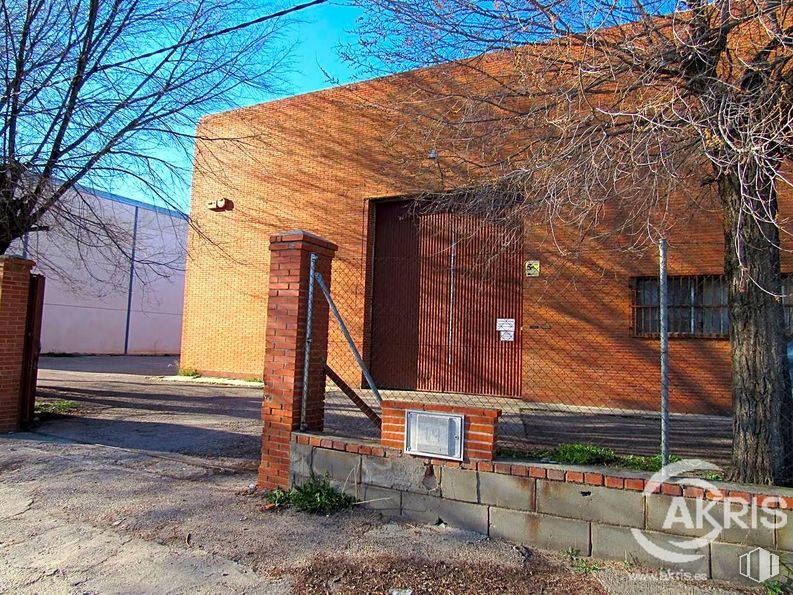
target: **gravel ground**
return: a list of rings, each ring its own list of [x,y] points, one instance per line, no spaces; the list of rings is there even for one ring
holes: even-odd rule
[[[167,366],[163,358],[138,358],[135,362],[112,357],[107,364],[76,361],[90,358],[58,358],[54,365],[45,357],[40,376],[40,396],[43,400],[69,399],[79,407],[68,415],[43,421],[36,431],[0,436],[0,592],[29,593],[392,593],[632,593],[731,593],[737,591],[715,585],[636,579],[623,564],[602,564],[598,572],[580,573],[561,554],[528,549],[444,526],[417,526],[389,521],[357,507],[330,517],[311,516],[287,510],[265,510],[263,498],[247,489],[255,480],[260,431],[259,417],[260,389],[156,382],[145,377]]]
[[[343,593],[382,593],[411,591],[416,595],[430,594],[485,593],[535,594],[546,593],[573,595],[580,593],[607,593],[594,575],[573,576],[563,567],[535,554],[521,566],[477,561],[455,562],[388,555],[381,555],[365,559],[351,559],[345,556],[321,556],[312,561],[308,567],[298,573],[294,588],[299,593],[316,594],[332,592]]]

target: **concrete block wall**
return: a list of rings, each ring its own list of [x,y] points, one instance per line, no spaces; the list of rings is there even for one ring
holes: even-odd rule
[[[790,521],[781,528],[769,528],[760,523],[757,529],[727,528],[711,543],[704,543],[684,553],[700,555],[699,559],[673,564],[657,559],[639,545],[634,531],[650,542],[679,553],[683,551],[674,544],[688,537],[701,537],[706,531],[688,531],[676,524],[672,530],[663,526],[672,496],[680,496],[692,513],[697,500],[707,497],[699,488],[679,483],[651,484],[648,474],[615,470],[504,461],[459,463],[408,456],[397,449],[385,448],[371,443],[296,432],[291,445],[291,484],[299,483],[312,475],[327,475],[335,485],[363,502],[362,506],[405,521],[435,524],[439,522],[528,546],[559,551],[574,547],[583,555],[704,576],[714,579],[749,582],[739,575],[739,557],[759,546],[777,553],[785,560],[793,560],[793,495],[793,489],[717,484],[724,498],[746,501],[751,498],[772,503],[774,514],[759,510],[760,515],[782,514]],[[713,515],[720,516],[723,502],[707,502]]]
[[[21,395],[23,353],[24,349],[30,275],[34,262],[11,256],[0,256],[0,432],[16,431],[19,427]]]

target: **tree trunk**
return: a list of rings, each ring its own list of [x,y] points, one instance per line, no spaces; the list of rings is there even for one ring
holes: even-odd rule
[[[19,197],[17,190],[20,182],[20,176],[16,176],[0,165],[0,255],[4,255],[10,247],[13,241],[24,236],[29,230],[32,224],[31,215],[31,209],[37,203],[33,201],[26,201]]]
[[[774,222],[761,221],[769,211],[776,217],[776,194],[772,183],[754,180],[749,186],[758,189],[757,196],[748,196],[742,190],[736,173],[730,173],[719,178],[719,191],[724,214],[725,238],[725,272],[729,289],[729,316],[732,371],[733,441],[731,480],[749,483],[791,485],[791,447],[793,410],[787,356],[787,343],[783,307],[778,297],[781,293],[779,231]]]
[[[16,237],[11,227],[14,224],[5,220],[4,212],[0,212],[0,256],[5,254]],[[4,205],[0,205],[1,210]]]

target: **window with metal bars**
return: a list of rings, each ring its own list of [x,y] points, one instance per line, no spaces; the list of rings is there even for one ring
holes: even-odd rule
[[[671,336],[723,338],[728,336],[729,329],[727,304],[728,294],[726,279],[723,275],[706,275],[702,276],[668,276],[669,332]],[[636,336],[653,336],[659,334],[659,279],[655,277],[634,278],[633,311],[633,331]],[[786,327],[788,335],[793,335],[793,276],[786,274],[782,277],[782,300]]]
[[[668,276],[668,295],[669,333],[673,336],[712,337],[728,337],[727,283],[724,276]],[[634,279],[633,322],[634,333],[639,336],[652,336],[660,333],[659,278],[645,277]]]

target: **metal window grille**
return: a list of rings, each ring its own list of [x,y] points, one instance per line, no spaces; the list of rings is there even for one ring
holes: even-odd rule
[[[723,275],[709,275],[705,276],[672,276],[668,278],[669,304],[669,336],[726,338],[729,332],[728,311],[728,291],[726,279]],[[655,337],[659,332],[659,279],[654,277],[640,277],[634,279],[634,287],[632,308],[633,312],[633,329],[636,336]],[[786,329],[789,335],[793,335],[793,277],[787,274],[782,276],[781,301],[783,305]]]
[[[710,337],[719,338],[728,336],[727,284],[724,276],[718,275],[706,276],[669,276],[668,281],[668,294],[669,328],[670,336]],[[638,336],[657,336],[659,332],[659,279],[652,277],[635,278],[633,309],[633,323],[634,333]]]

